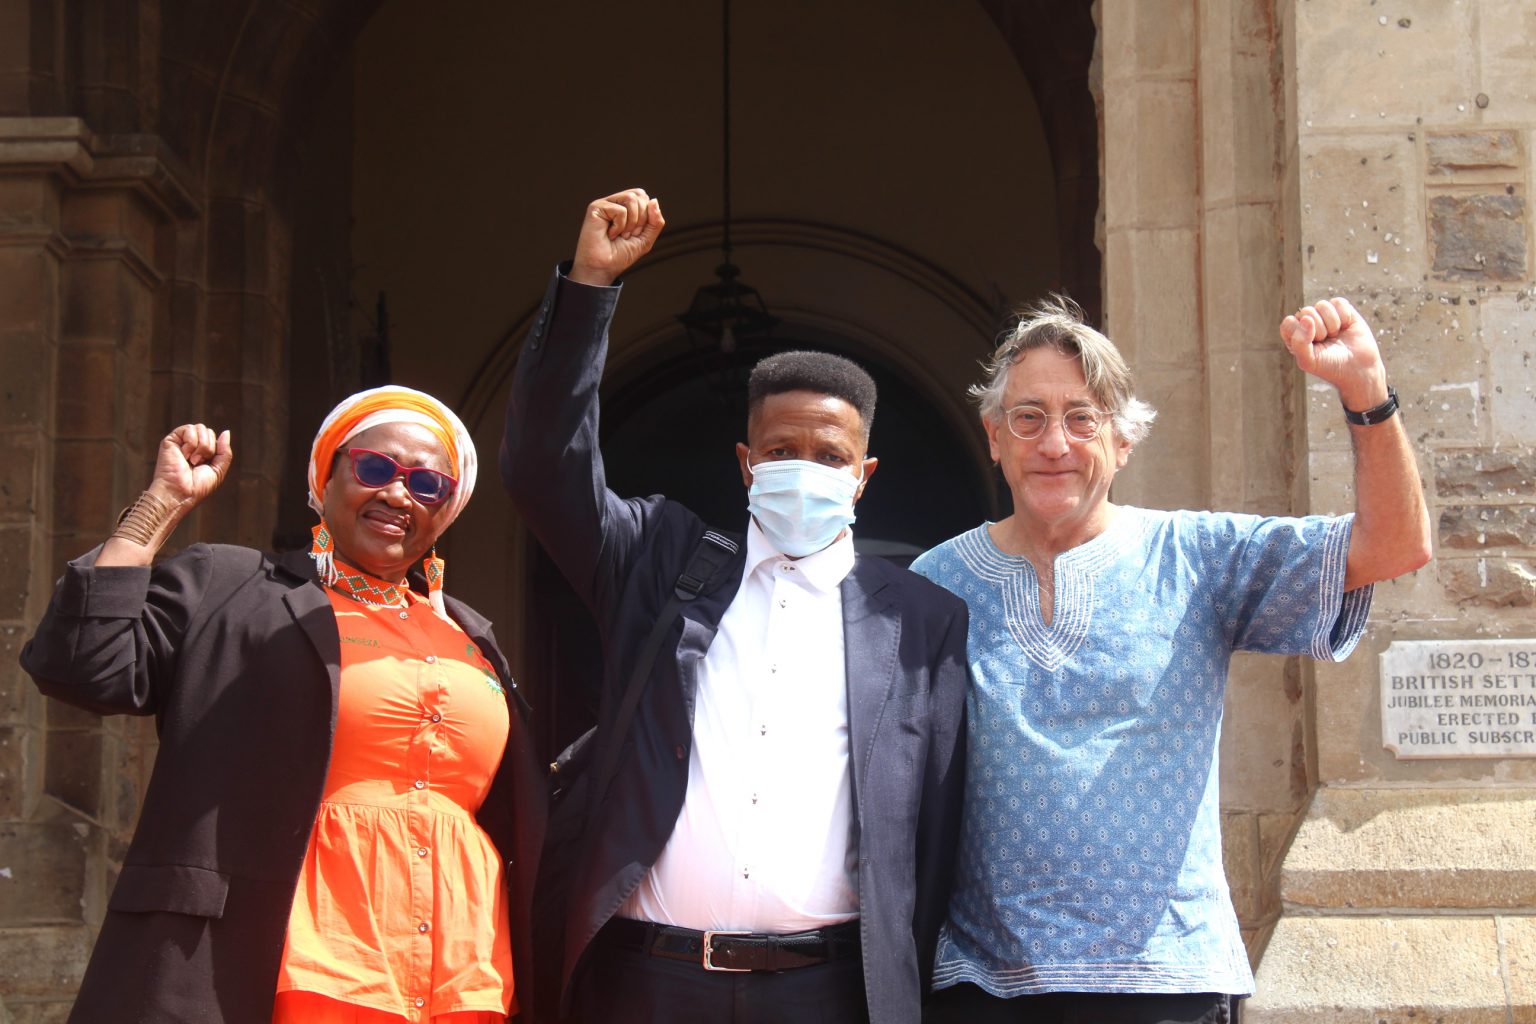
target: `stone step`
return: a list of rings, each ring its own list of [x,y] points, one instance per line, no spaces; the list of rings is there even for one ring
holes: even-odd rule
[[[1536,1021],[1536,919],[1528,916],[1298,916],[1285,916],[1278,922],[1257,973],[1256,995],[1244,1004],[1244,1024],[1504,1024]]]
[[[1536,912],[1536,789],[1522,787],[1436,788],[1359,788],[1323,787],[1316,794],[1281,868],[1280,895],[1287,914],[1380,908],[1400,911],[1451,910]]]

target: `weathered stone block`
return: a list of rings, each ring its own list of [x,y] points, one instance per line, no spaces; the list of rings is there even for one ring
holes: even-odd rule
[[[6,455],[0,462],[0,523],[30,523],[37,506],[37,439],[29,433],[11,433],[4,436]]]
[[[1200,5],[1201,31],[1199,86],[1202,126],[1202,200],[1208,205],[1230,202],[1271,202],[1278,198],[1275,170],[1279,126],[1277,88],[1271,69],[1272,19],[1264,16],[1263,5],[1245,0],[1237,3]]]
[[[122,262],[109,259],[82,259],[66,262],[63,272],[64,297],[62,330],[65,337],[115,341],[125,334],[131,316],[133,303],[147,298],[147,287]]]
[[[1292,786],[1292,759],[1300,753],[1294,748],[1301,725],[1298,695],[1287,691],[1287,660],[1279,657],[1239,653],[1232,661],[1221,741],[1221,796],[1224,811],[1273,812],[1295,808],[1299,799]]]
[[[0,176],[0,231],[22,229],[30,233],[51,231],[58,220],[58,182],[49,175],[17,175]],[[4,31],[0,25],[0,34]]]
[[[50,927],[0,929],[0,989],[7,993],[8,1004],[13,1008],[35,999],[44,1000],[70,996],[78,989],[94,937],[92,931],[83,925],[59,925]]]
[[[1532,60],[1536,58],[1536,21],[1527,0],[1478,0],[1477,9],[1479,60],[1478,88],[1490,98],[1487,113],[1502,123],[1529,125],[1536,121],[1536,94],[1531,75]]]
[[[41,792],[40,741],[37,729],[21,726],[0,726],[0,821],[19,820],[31,813]]]
[[[1528,559],[1443,559],[1438,562],[1439,577],[1448,597],[1460,604],[1472,604],[1487,607],[1507,607],[1524,608],[1536,606],[1536,561]]]
[[[1133,0],[1103,4],[1101,12],[1101,34],[1105,55],[1106,73],[1175,75],[1192,73],[1194,48],[1189,45],[1194,33],[1194,3],[1189,0]]]
[[[1485,294],[1481,301],[1484,342],[1489,352],[1489,399],[1494,441],[1501,445],[1513,443],[1524,446],[1536,445],[1536,364],[1536,298],[1529,289],[1516,293]]]
[[[33,529],[26,526],[0,526],[0,578],[11,582],[0,590],[0,621],[18,621],[25,618],[29,594],[26,584],[30,582],[33,546]],[[3,632],[0,632],[0,644],[4,643]]]
[[[1509,981],[1511,1020],[1524,1022],[1536,1019],[1536,919],[1522,914],[1498,918],[1502,938],[1501,949],[1504,969]]]
[[[1286,915],[1278,923],[1258,969],[1255,995],[1243,1006],[1244,1024],[1508,1024],[1505,988],[1499,974],[1500,945],[1494,917],[1304,917]]]
[[[1417,117],[1449,122],[1472,119],[1476,58],[1471,29],[1473,5],[1440,3],[1436,0],[1403,0],[1389,12],[1370,4],[1304,3],[1289,5],[1296,18],[1295,38],[1298,115],[1302,126],[1319,128],[1394,125],[1412,126]]]
[[[19,625],[0,626],[0,725],[31,726],[41,724],[41,698],[31,680],[22,669],[18,660],[29,633]]]
[[[48,406],[53,370],[53,349],[46,334],[32,331],[0,331],[0,427],[39,428],[48,423]]]
[[[1529,906],[1536,896],[1536,790],[1458,789],[1351,789],[1326,786],[1318,791],[1287,855],[1281,877],[1281,895],[1287,904],[1318,908],[1389,908],[1494,909]]]
[[[1519,176],[1522,158],[1517,134],[1510,130],[1474,132],[1426,133],[1425,146],[1428,175],[1432,178],[1452,178],[1469,181],[1515,181]]]
[[[94,818],[100,817],[103,807],[103,737],[98,731],[49,731],[46,743],[45,790],[50,796]]]
[[[0,878],[0,928],[43,924],[72,923],[82,921],[82,904],[87,866],[87,826],[64,820],[41,822],[19,822],[0,824],[0,864],[10,868],[10,878]]]
[[[1403,406],[1403,424],[1421,451],[1430,442],[1441,444],[1448,442],[1476,443],[1482,440],[1481,425],[1486,421],[1485,348],[1480,342],[1479,306],[1459,295],[1437,295],[1416,290],[1389,291],[1368,299],[1362,296],[1356,303],[1380,342],[1390,377],[1395,381]]]
[[[1247,813],[1222,813],[1222,843],[1224,867],[1234,907],[1240,920],[1250,924],[1255,922],[1259,911],[1259,854],[1257,820],[1255,815]]]
[[[1525,198],[1520,195],[1503,193],[1474,195],[1433,195],[1429,202],[1429,228],[1433,276],[1443,280],[1502,282],[1522,281],[1526,275]]]
[[[1358,297],[1387,288],[1416,287],[1427,268],[1415,145],[1406,133],[1387,135],[1348,135],[1310,136],[1302,140],[1300,190],[1304,290],[1307,301],[1335,293]]]
[[[67,341],[58,348],[59,383],[57,399],[59,436],[73,438],[111,438],[118,434],[119,380],[120,363],[115,342],[109,340]]]
[[[1439,521],[1438,533],[1440,546],[1459,549],[1480,549],[1504,547],[1536,547],[1536,506],[1450,506],[1442,509]]]
[[[1440,497],[1470,497],[1488,500],[1527,497],[1536,492],[1536,451],[1482,448],[1472,451],[1443,451],[1434,455],[1434,477],[1436,494]]]
[[[1125,81],[1106,87],[1104,102],[1104,208],[1107,227],[1163,228],[1192,226],[1197,214],[1196,192],[1189,184],[1198,178],[1198,141],[1195,116],[1197,107],[1194,85],[1190,80]]]
[[[5,1024],[67,1024],[74,1000],[72,995],[64,999],[20,1002],[12,1003],[10,1020]]]
[[[44,336],[54,329],[58,271],[56,258],[39,244],[34,246],[0,247],[0,281],[6,282],[6,287],[0,289],[0,323],[10,330]]]
[[[109,532],[119,510],[114,500],[112,471],[119,458],[117,446],[110,440],[58,441],[55,451],[54,478],[55,521],[62,531],[75,530],[99,538]],[[78,555],[83,548],[77,548],[69,556]]]

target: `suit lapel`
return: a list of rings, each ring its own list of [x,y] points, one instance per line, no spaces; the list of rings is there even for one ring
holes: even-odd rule
[[[850,751],[854,772],[855,794],[860,791],[873,754],[875,737],[882,711],[895,681],[901,626],[899,615],[893,614],[886,583],[871,559],[860,557],[840,587],[844,622],[845,668],[849,713]]]
[[[341,657],[339,632],[334,612],[326,593],[313,580],[313,566],[307,554],[302,552],[285,552],[272,559],[280,572],[295,579],[289,582],[294,585],[283,596],[283,600],[294,620],[303,631],[327,670],[331,692],[332,727],[339,697],[339,672]]]

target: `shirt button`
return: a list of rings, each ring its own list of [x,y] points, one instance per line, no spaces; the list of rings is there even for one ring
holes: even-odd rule
[[[419,1008],[423,1007],[425,1004],[425,999],[422,997],[416,997],[414,1001],[414,1005]]]
[[[409,615],[407,611],[403,610],[399,612],[399,618],[403,620],[408,619]]]
[[[684,756],[684,750],[681,745],[677,745],[674,750],[676,759],[682,759]]]
[[[430,926],[427,922],[422,922],[418,928],[419,932],[424,934],[430,931]]]
[[[787,598],[781,598],[778,603],[780,608],[786,608],[788,604]]]
[[[428,854],[428,848],[424,847],[420,847],[417,851],[418,858],[419,857],[425,858]]]
[[[425,788],[426,784],[424,780],[417,779],[413,784],[416,789],[420,790]]]
[[[434,713],[431,717],[431,722],[437,723],[441,721],[441,715]]]
[[[770,665],[769,668],[770,674],[776,674],[777,670],[777,665]]]
[[[428,654],[424,659],[426,663],[431,664],[435,663],[437,660],[435,656]]]

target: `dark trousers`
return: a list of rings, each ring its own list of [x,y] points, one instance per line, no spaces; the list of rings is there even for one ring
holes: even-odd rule
[[[1224,994],[1140,994],[1056,993],[1000,998],[973,984],[963,983],[934,992],[925,1010],[923,1024],[1237,1024],[1238,999]]]
[[[708,971],[698,964],[653,956],[639,950],[616,947],[600,932],[594,941],[589,960],[574,986],[573,1005],[575,1020],[584,1024],[859,1024],[868,1020],[861,960],[857,955],[826,963],[783,971],[734,973]]]

